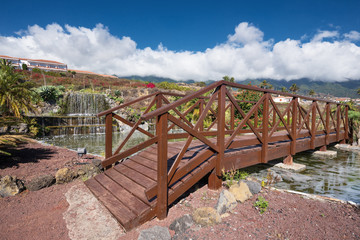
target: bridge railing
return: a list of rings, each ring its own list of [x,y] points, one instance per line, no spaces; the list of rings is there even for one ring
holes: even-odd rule
[[[311,148],[328,145],[335,134],[337,141],[348,139],[348,107],[334,102],[245,85],[223,81],[219,81],[194,93],[184,96],[172,103],[166,98],[164,93],[156,93],[122,105],[99,114],[99,116],[106,115],[106,148],[103,166],[107,167],[124,158],[153,144],[157,144],[157,184],[145,192],[149,200],[157,196],[157,215],[160,219],[166,217],[169,187],[206,161],[210,161],[212,171],[209,178],[209,187],[215,189],[221,186],[221,171],[227,168],[224,158],[226,152],[238,148],[252,146],[257,146],[261,147],[260,162],[265,162],[280,157],[279,153],[269,151],[270,143],[282,141],[289,144],[289,149],[285,151],[291,156],[302,150],[297,148],[296,139],[310,138]],[[132,127],[131,134],[137,129],[151,138],[127,151],[119,152],[130,137],[129,135],[113,154],[111,140],[111,125],[113,117]],[[130,123],[114,113],[118,109],[149,98],[153,98],[137,123]],[[168,165],[168,142],[172,139],[186,139],[180,143],[184,144],[170,167]],[[182,160],[194,140],[203,144],[207,148],[184,165]],[[157,132],[153,133],[139,129],[140,122],[155,119]],[[290,101],[283,104],[276,103],[273,95],[280,95],[289,97]],[[169,133],[175,126],[183,131],[179,133]],[[323,142],[317,141],[320,135],[325,137]],[[248,94],[253,94],[253,98],[247,99]],[[300,105],[300,100],[308,102]],[[156,104],[156,110],[151,109]]]

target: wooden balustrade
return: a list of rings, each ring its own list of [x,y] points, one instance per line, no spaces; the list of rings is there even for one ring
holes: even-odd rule
[[[281,141],[288,142],[288,147],[284,150],[290,156],[294,155],[303,148],[298,149],[298,138],[309,138],[309,148],[313,149],[319,145],[326,146],[332,141],[332,134],[336,132],[336,141],[343,141],[348,139],[348,107],[329,101],[286,93],[223,81],[219,81],[187,96],[177,94],[158,92],[121,105],[101,113],[97,116],[106,116],[106,126],[105,159],[102,164],[106,168],[123,159],[154,144],[157,144],[157,184],[147,190],[145,195],[150,199],[157,196],[157,204],[156,215],[161,219],[166,217],[168,202],[168,190],[171,185],[212,157],[216,159],[211,163],[212,171],[209,178],[209,187],[215,189],[221,187],[221,172],[224,167],[225,154],[230,150],[248,146],[261,146],[260,162],[265,163],[279,155],[269,151],[270,144]],[[146,100],[150,103],[137,122],[131,122],[116,114],[116,110],[127,107]],[[132,127],[129,134],[113,153],[112,146],[112,122],[114,118]],[[246,112],[239,106],[239,100],[228,89],[233,88],[263,93],[257,102],[249,102],[251,109]],[[206,150],[197,155],[185,165],[180,164],[189,147],[195,140],[206,146]],[[186,139],[171,165],[168,167],[168,143],[169,139]],[[141,132],[150,138],[146,141],[127,150],[122,149],[136,130]],[[139,127],[140,123],[154,118],[156,122],[156,132],[152,133]],[[286,104],[276,104],[273,99],[274,93],[292,97],[291,102]],[[195,102],[182,112],[178,108],[192,101]],[[183,97],[173,103],[166,97],[177,96]],[[175,126],[183,131],[179,133],[169,133]],[[249,134],[255,137],[245,141],[240,138]],[[312,102],[303,107],[299,99]],[[187,118],[191,114],[196,115],[197,112],[197,121]],[[319,143],[317,137],[325,135],[323,143]],[[205,125],[207,119],[213,120],[209,125]],[[153,106],[157,106],[155,110],[151,111]],[[205,95],[211,92],[209,96]]]

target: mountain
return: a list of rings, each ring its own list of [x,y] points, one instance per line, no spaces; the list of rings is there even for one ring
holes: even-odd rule
[[[287,81],[285,80],[280,80],[268,79],[265,78],[261,79],[251,79],[240,81],[235,82],[246,85],[251,83],[251,85],[255,85],[259,86],[262,81],[265,80],[273,85],[274,89],[280,91],[282,87],[289,89],[291,85],[295,83],[300,89],[298,93],[300,95],[307,95],[311,89],[314,90],[316,95],[323,96],[329,95],[337,97],[343,97],[358,98],[360,97],[357,93],[357,89],[360,88],[360,80],[350,80],[343,82],[333,82],[313,81],[309,79],[305,78],[294,80]],[[173,79],[153,76],[147,76],[143,77],[135,75],[132,76],[125,76],[120,78],[123,78],[133,80],[139,80],[151,82],[156,83],[167,81],[168,82],[182,82],[190,84],[197,81],[191,80],[177,81]],[[208,85],[214,82],[214,80],[203,81]]]
[[[310,79],[302,78],[304,79],[292,80],[288,81],[284,80],[262,79],[261,80],[257,79],[253,80],[237,81],[238,83],[243,84],[247,84],[251,82],[252,85],[259,85],[264,80],[272,84],[275,90],[281,90],[282,87],[286,87],[288,90],[291,85],[295,83],[300,89],[298,94],[303,95],[307,95],[311,89],[315,91],[316,94],[323,95],[329,95],[337,97],[344,97],[359,98],[360,96],[358,95],[356,90],[360,87],[360,80],[351,80],[344,82],[334,82],[312,81]]]

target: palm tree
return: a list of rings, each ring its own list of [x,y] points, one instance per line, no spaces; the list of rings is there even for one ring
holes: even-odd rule
[[[223,77],[223,80],[234,83],[235,81],[234,77],[231,77],[230,79],[230,77],[226,75],[226,76]]]
[[[266,80],[262,80],[264,81],[260,84],[260,88],[269,89],[273,89],[273,85],[266,81]]]
[[[35,93],[32,89],[34,85],[32,82],[22,80],[21,77],[22,77],[19,73],[15,72],[10,62],[3,59],[0,63],[0,113],[4,116],[14,116],[20,119],[23,113],[27,113],[34,110],[33,104],[32,104]]]
[[[285,92],[284,93],[288,92],[286,87],[282,86],[284,87],[281,87],[281,92]]]
[[[293,94],[297,94],[295,93],[300,89],[296,84],[295,82],[293,85],[292,83],[292,85],[289,89]]]

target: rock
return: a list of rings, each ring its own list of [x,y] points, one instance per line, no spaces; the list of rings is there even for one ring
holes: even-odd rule
[[[84,178],[88,179],[93,177],[100,173],[101,173],[101,169],[97,166],[93,164],[86,164],[88,165],[84,165],[80,168],[79,168],[77,172],[78,176],[84,177]]]
[[[55,183],[55,177],[51,175],[42,175],[44,176],[40,176],[33,179],[27,184],[26,183],[26,188],[31,191],[36,191],[46,187],[48,187]]]
[[[315,151],[313,154],[314,156],[322,158],[333,158],[337,156],[337,151],[334,151],[328,150],[326,151]]]
[[[12,177],[12,176],[7,175],[3,177],[2,177],[0,181],[0,196],[3,197],[13,196],[23,191],[24,190],[24,186],[23,182],[16,177]]]
[[[308,176],[300,174],[289,172],[282,172],[281,175],[284,180],[288,182],[305,182],[311,180],[312,178]]]
[[[260,192],[262,188],[260,183],[255,181],[249,181],[245,180],[244,182],[246,183],[250,191],[253,195],[258,193]]]
[[[208,226],[212,225],[216,223],[220,223],[221,222],[221,218],[219,214],[214,208],[208,207],[201,207],[203,208],[198,208],[194,211],[192,215],[194,222],[203,226]]]
[[[56,184],[61,184],[71,182],[76,176],[76,175],[73,170],[72,170],[68,168],[62,168],[57,171],[55,176],[56,180]]]
[[[184,232],[192,226],[194,222],[191,215],[187,214],[181,217],[176,219],[170,224],[169,229],[174,230],[176,234],[182,233]]]
[[[237,201],[239,201],[242,203],[249,199],[252,195],[246,183],[242,181],[240,183],[232,185],[229,190],[235,197]]]
[[[93,166],[94,165],[101,170],[103,169],[102,165],[102,161],[99,159],[93,159],[92,162]]]
[[[169,231],[166,227],[154,226],[154,227],[147,229],[141,231],[139,235],[138,240],[170,240],[171,238],[170,232]]]
[[[232,193],[227,190],[223,190],[220,194],[219,198],[215,207],[216,210],[220,215],[224,214],[224,213],[232,210],[236,207],[237,203],[236,199]]]

